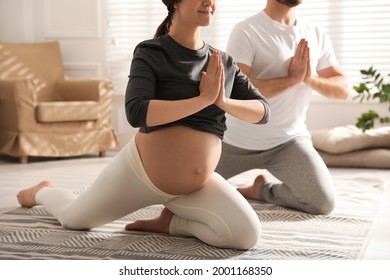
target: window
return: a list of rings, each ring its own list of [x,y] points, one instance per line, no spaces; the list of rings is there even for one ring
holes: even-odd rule
[[[342,67],[352,84],[357,84],[360,80],[360,69],[366,69],[372,65],[385,73],[390,73],[390,16],[390,2],[386,0],[305,0],[296,10],[297,14],[306,18],[326,30],[332,39],[336,54]],[[132,56],[135,46],[141,41],[152,38],[157,27],[163,20],[167,14],[164,4],[159,0],[106,0],[108,21],[107,34],[107,51],[106,55],[109,78],[113,81],[116,94],[124,94]],[[259,11],[265,6],[266,0],[218,0],[218,9],[212,25],[202,31],[202,36],[205,41],[221,50],[225,50],[230,31],[237,22]]]

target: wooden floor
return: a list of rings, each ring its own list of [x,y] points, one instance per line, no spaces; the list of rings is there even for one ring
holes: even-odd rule
[[[89,185],[100,171],[115,153],[111,152],[104,158],[99,158],[96,156],[90,156],[78,158],[50,160],[39,158],[34,158],[27,164],[19,164],[17,160],[4,156],[0,156],[0,212],[8,210],[19,206],[15,196],[19,190],[37,183],[42,180],[49,179],[57,186],[61,186],[62,182],[66,182],[68,188],[75,189]],[[371,239],[366,252],[364,259],[375,260],[390,260],[390,186],[388,186],[385,192],[378,217],[376,221],[371,235]],[[356,169],[356,172],[366,172],[385,179],[390,183],[390,170],[378,170]],[[342,172],[342,169],[331,169],[332,172]]]

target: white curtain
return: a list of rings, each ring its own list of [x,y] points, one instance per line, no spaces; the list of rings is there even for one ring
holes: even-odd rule
[[[385,74],[390,73],[390,0],[305,0],[296,10],[298,15],[302,16],[325,29],[331,37],[337,56],[342,67],[352,84],[357,84],[360,80],[360,69],[366,69],[373,65]],[[165,7],[161,0],[106,0],[108,20],[106,56],[109,78],[113,81],[116,94],[124,94],[132,56],[135,46],[141,41],[152,38],[156,29],[167,14]],[[217,0],[217,12],[212,25],[203,30],[202,36],[205,41],[221,50],[225,50],[229,34],[234,25],[246,17],[255,14],[265,6],[266,0]]]

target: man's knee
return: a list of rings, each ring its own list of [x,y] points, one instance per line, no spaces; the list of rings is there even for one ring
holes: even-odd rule
[[[327,215],[331,213],[334,210],[335,206],[335,198],[334,196],[324,195],[324,197],[323,198],[316,201],[316,203],[312,204],[309,211],[308,212],[315,215]]]

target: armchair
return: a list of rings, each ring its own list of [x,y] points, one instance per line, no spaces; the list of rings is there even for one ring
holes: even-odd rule
[[[0,153],[19,158],[21,163],[27,163],[28,156],[59,157],[77,156],[97,152],[103,157],[107,150],[117,147],[118,143],[116,134],[110,123],[111,119],[112,84],[107,80],[103,79],[73,80],[65,77],[59,43],[55,42],[29,43],[6,43],[0,42]]]

